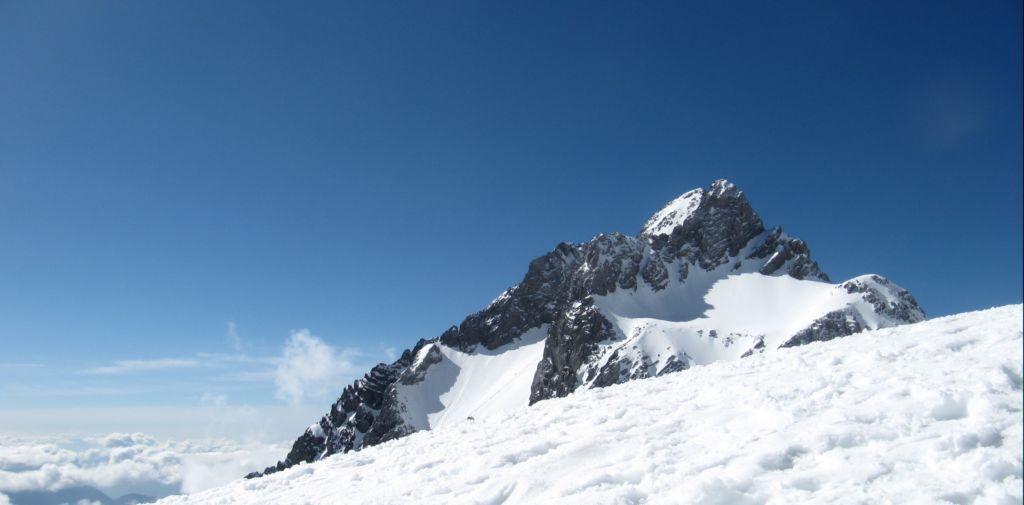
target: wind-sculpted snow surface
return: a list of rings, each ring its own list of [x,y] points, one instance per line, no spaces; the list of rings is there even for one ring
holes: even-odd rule
[[[768,231],[740,188],[721,179],[704,188],[687,192],[653,215],[636,235],[602,234],[583,244],[563,243],[531,262],[524,278],[481,310],[431,340],[421,340],[392,365],[380,364],[359,381],[345,389],[331,410],[297,439],[287,457],[262,473],[275,473],[296,464],[371,446],[464,418],[565,396],[575,391],[672,373],[721,359],[737,359],[802,344],[847,336],[858,332],[920,321],[925,315],[908,291],[877,275],[867,275],[834,286],[811,257],[808,245],[776,228]]]
[[[701,504],[1022,503],[1022,306],[1016,305],[863,333],[855,337],[818,343],[694,367],[684,373],[589,390],[490,417],[452,423],[371,448],[288,469],[262,479],[241,481],[199,494],[165,499],[163,505],[205,504],[410,503],[433,504],[609,504],[616,503]]]

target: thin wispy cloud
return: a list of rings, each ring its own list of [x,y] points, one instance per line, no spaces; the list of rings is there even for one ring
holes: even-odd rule
[[[90,397],[99,397],[122,396],[154,391],[152,387],[120,387],[64,384],[48,385],[14,383],[0,385],[0,391],[13,396],[32,397],[36,398],[43,397],[73,397],[77,398]]]
[[[36,369],[43,368],[45,365],[34,363],[0,363],[0,370],[13,370]]]
[[[277,373],[276,369],[268,369],[266,370],[254,370],[233,372],[220,375],[215,378],[218,380],[237,382],[271,382],[275,380]]]
[[[195,357],[210,365],[225,364],[231,363],[276,365],[280,360],[280,356],[253,356],[245,354],[236,354],[214,353],[199,352],[195,354]]]
[[[223,394],[219,394],[208,392],[204,392],[199,401],[201,405],[220,407],[227,405],[227,395]]]
[[[238,330],[237,324],[233,321],[228,321],[226,325],[226,337],[233,350],[237,353],[243,352],[243,342]]]
[[[242,354],[196,353],[193,357],[185,358],[132,359],[115,361],[111,364],[88,369],[86,372],[94,374],[118,374],[176,369],[220,367],[241,364],[275,366],[279,363],[280,358],[275,356],[250,356]]]
[[[137,378],[149,373],[189,373],[189,380],[205,383],[199,388],[218,383],[251,383],[250,389],[261,383],[272,386],[274,397],[293,405],[328,399],[335,395],[353,378],[369,367],[364,361],[370,359],[359,349],[333,347],[307,330],[291,332],[279,355],[254,356],[243,353],[218,353],[200,352],[184,357],[176,357],[120,360],[80,371],[76,373],[102,377],[134,374]],[[371,357],[375,361],[382,355],[391,361],[398,352],[393,348],[383,348]],[[235,330],[229,325],[229,336]],[[109,388],[107,383],[100,387]]]
[[[99,367],[89,370],[90,373],[99,374],[118,374],[169,369],[192,368],[198,367],[201,363],[195,359],[164,358],[166,359],[140,359],[115,361],[112,365]]]

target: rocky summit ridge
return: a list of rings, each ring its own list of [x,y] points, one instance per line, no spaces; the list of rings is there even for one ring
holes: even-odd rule
[[[865,275],[835,285],[812,258],[808,245],[778,228],[767,229],[742,190],[730,182],[718,179],[709,186],[684,193],[653,215],[635,236],[616,233],[598,235],[587,243],[563,243],[531,262],[523,279],[484,308],[434,338],[421,340],[392,364],[381,363],[346,388],[328,412],[296,440],[284,460],[246,477],[250,478],[380,443],[450,422],[451,413],[482,412],[561,397],[583,388],[595,388],[679,371],[721,359],[736,359],[781,348],[852,335],[863,330],[923,321],[924,313],[910,293],[879,275]],[[505,375],[482,375],[473,364],[485,361],[489,369],[509,367]],[[513,400],[499,402],[493,398],[498,393]]]

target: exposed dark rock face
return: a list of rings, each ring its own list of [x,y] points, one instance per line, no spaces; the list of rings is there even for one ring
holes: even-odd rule
[[[578,385],[576,372],[590,359],[596,349],[597,343],[614,337],[614,331],[609,321],[597,311],[592,301],[575,303],[556,324],[552,326],[545,344],[543,357],[538,366],[531,389],[530,404],[544,399],[564,396],[575,390]]]
[[[863,293],[862,299],[872,304],[876,313],[883,315],[895,320],[906,321],[918,321],[924,319],[924,313],[912,295],[906,290],[895,285],[889,280],[877,275],[872,274],[850,280],[841,285],[849,293]]]
[[[781,345],[781,347],[790,347],[807,344],[813,342],[827,341],[839,337],[851,335],[862,331],[864,328],[857,315],[845,309],[831,312],[818,319],[808,327],[802,330]]]
[[[406,350],[399,359],[390,365],[381,363],[372,368],[363,378],[346,387],[337,401],[333,404],[329,413],[323,416],[314,427],[310,427],[295,441],[285,459],[261,472],[250,473],[245,477],[252,478],[273,473],[303,462],[311,462],[333,454],[347,452],[358,447],[358,440],[369,433],[384,403],[387,390],[412,363],[413,351]],[[415,351],[427,343],[421,340],[414,349]]]
[[[385,403],[378,416],[363,441],[365,446],[371,446],[401,437],[411,433],[415,430],[407,426],[401,414],[404,406],[397,398],[397,389],[393,387],[388,389]]]
[[[763,223],[751,206],[743,192],[727,181],[717,181],[704,191],[704,196],[697,208],[687,220],[675,227],[665,240],[663,257],[672,258],[684,258],[706,270],[712,270],[735,256],[752,240],[764,231]],[[659,238],[655,236],[651,247],[661,250]]]
[[[581,257],[580,247],[562,242],[554,250],[530,263],[528,271],[522,282],[506,291],[482,311],[469,316],[457,327],[453,326],[438,337],[444,345],[468,351],[478,344],[492,350],[510,342],[529,329],[553,321],[570,296],[567,291],[565,272],[568,265],[577,264]]]
[[[776,274],[784,266],[788,265],[784,271],[788,275],[797,279],[813,279],[830,282],[829,277],[821,271],[816,262],[810,259],[810,252],[805,242],[799,239],[783,236],[781,228],[776,227],[758,248],[751,253],[748,259],[768,259],[760,269],[759,273],[766,275]]]
[[[674,282],[685,283],[696,270],[723,272],[750,272],[829,282],[803,241],[785,235],[779,227],[768,232],[742,191],[729,182],[720,180],[706,188],[688,192],[651,218],[636,237],[615,233],[598,235],[585,244],[562,243],[530,263],[524,279],[481,310],[429,341],[422,340],[391,365],[379,364],[361,380],[346,388],[329,413],[297,440],[285,460],[265,470],[267,474],[298,464],[399,438],[415,431],[404,422],[402,402],[396,384],[411,385],[421,382],[430,366],[442,359],[435,342],[469,353],[480,347],[492,350],[511,343],[530,329],[548,325],[543,354],[532,380],[529,403],[567,395],[583,386],[598,387],[685,370],[694,362],[685,352],[678,352],[657,363],[644,356],[632,358],[616,352],[599,362],[596,357],[601,344],[621,337],[612,324],[598,309],[593,298],[622,290],[649,289],[658,294]],[[841,285],[850,293],[863,293],[864,300],[891,321],[916,322],[924,317],[912,296],[904,290],[888,296],[883,292],[892,285],[880,276],[858,278]],[[846,336],[865,328],[852,312],[838,311],[827,314],[782,344],[788,346]],[[765,351],[766,346],[762,338],[742,356]],[[711,338],[720,338],[710,329]]]

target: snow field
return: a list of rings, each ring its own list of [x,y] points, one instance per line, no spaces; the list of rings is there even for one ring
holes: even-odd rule
[[[656,370],[660,370],[670,356],[686,355],[692,364],[704,365],[721,360],[737,359],[763,339],[765,351],[772,352],[798,332],[832,311],[850,309],[868,328],[875,329],[901,324],[879,315],[860,293],[848,293],[842,285],[810,280],[800,280],[787,276],[768,276],[749,272],[725,275],[731,265],[725,265],[716,271],[706,272],[691,267],[691,277],[685,282],[673,281],[664,291],[656,292],[645,284],[634,290],[620,290],[594,299],[602,314],[615,325],[622,339],[604,344],[599,364],[603,365],[614,352],[638,362],[643,355],[650,358]],[[850,280],[873,283],[870,274]],[[679,303],[679,300],[702,300],[702,303]],[[880,286],[879,293],[885,293],[887,289]]]
[[[374,447],[192,495],[166,498],[161,504],[455,503],[460,504],[537,503],[591,504],[666,503],[694,504],[889,503],[1022,503],[1022,307],[1017,305],[942,318],[731,361],[722,361],[667,376],[582,392],[501,414],[453,423]]]
[[[467,353],[436,343],[442,354],[442,360],[428,367],[423,383],[411,385],[397,385],[405,410],[404,414],[407,422],[417,430],[434,429],[462,422],[469,417],[487,416],[502,412],[526,407],[529,402],[530,390],[537,364],[542,359],[547,324],[527,331],[515,342],[494,350],[487,350],[481,346],[474,353]],[[429,349],[424,348],[420,354],[426,354]]]

